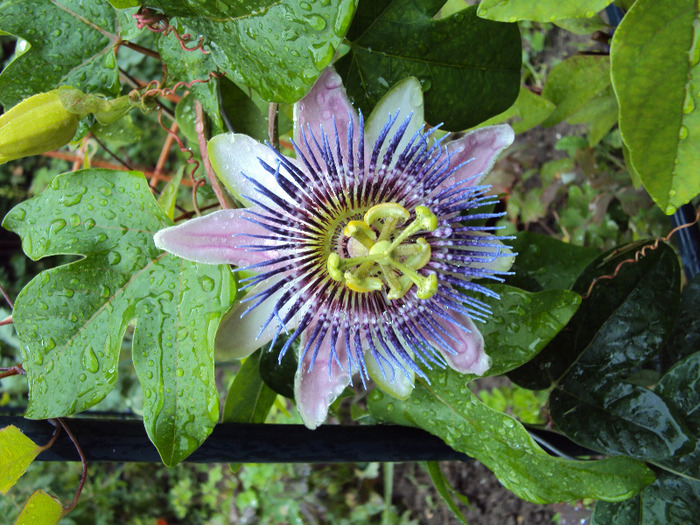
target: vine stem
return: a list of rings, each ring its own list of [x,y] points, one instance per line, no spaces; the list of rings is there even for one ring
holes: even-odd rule
[[[125,40],[119,40],[114,47],[116,54],[118,47],[123,46],[138,52],[144,55],[157,59],[158,61],[162,61],[161,57],[159,53],[153,50]]]
[[[2,286],[0,284],[0,292],[9,306],[11,310],[14,309],[14,305],[12,301]]]
[[[158,159],[157,163],[151,178],[150,183],[151,188],[155,188],[158,182],[161,178],[160,174],[167,159],[171,148],[174,142],[173,136],[178,132],[178,125],[176,121],[173,121],[170,127],[170,131],[167,135],[167,137]]]
[[[68,506],[64,506],[64,515],[70,512],[76,506],[86,481],[87,475],[87,462],[85,456],[74,435],[61,417],[51,421],[57,422],[63,429],[69,437],[75,448],[80,458],[82,467],[81,478],[74,499]]]
[[[200,101],[196,99],[195,104],[196,123],[195,128],[197,135],[199,148],[207,178],[216,196],[218,201],[223,209],[232,208],[223,192],[211,165],[207,152],[207,140],[205,126],[205,120],[203,108]]]
[[[42,156],[64,160],[71,162],[75,161],[78,156],[72,153],[60,151],[44,152]],[[93,167],[111,169],[121,171],[126,171],[126,167],[106,161],[95,159],[90,162]],[[143,172],[147,178],[151,178],[153,176],[153,172],[148,167],[135,165],[131,168]],[[161,173],[159,176],[161,180],[169,181],[173,176],[169,173]],[[190,180],[183,179],[182,183],[188,186],[192,186]]]
[[[280,143],[279,142],[278,113],[278,103],[270,103],[268,109],[268,134],[270,142],[275,150],[279,150]]]

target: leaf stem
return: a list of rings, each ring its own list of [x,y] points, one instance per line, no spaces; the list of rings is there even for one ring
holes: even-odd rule
[[[280,143],[279,142],[278,112],[278,103],[270,103],[268,110],[268,134],[270,142],[275,150],[279,150]]]
[[[125,40],[119,40],[115,45],[115,54],[119,46],[123,46],[138,52],[144,55],[157,59],[158,61],[162,61],[161,57],[159,53],[153,50]]]

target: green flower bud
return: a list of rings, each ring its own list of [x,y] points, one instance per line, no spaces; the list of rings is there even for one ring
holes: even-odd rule
[[[67,144],[74,137],[79,121],[79,116],[66,110],[57,94],[57,89],[49,92],[35,95],[21,102],[0,116],[0,164],[23,157],[35,155],[54,150]]]

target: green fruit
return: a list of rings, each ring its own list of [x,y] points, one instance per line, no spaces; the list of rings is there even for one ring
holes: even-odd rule
[[[0,117],[0,164],[23,157],[35,155],[54,150],[67,144],[74,137],[79,121],[79,115],[71,113],[64,108],[57,93],[53,90],[49,92],[35,95],[21,102]]]

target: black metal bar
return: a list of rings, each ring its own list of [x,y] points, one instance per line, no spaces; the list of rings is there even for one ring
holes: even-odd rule
[[[312,431],[301,425],[223,423],[216,426],[212,434],[186,461],[200,463],[315,463],[437,461],[446,460],[469,461],[469,457],[452,449],[437,437],[417,428],[387,425],[346,426],[326,425]],[[79,443],[88,461],[127,462],[160,462],[160,457],[150,441],[140,420],[71,418],[66,421]],[[575,444],[560,434],[535,429],[529,429],[543,448],[554,455],[579,456],[593,456],[597,454]],[[36,443],[43,444],[49,441],[55,428],[49,421],[26,419],[20,416],[0,416],[0,428],[14,424]],[[71,440],[63,433],[51,448],[38,456],[38,461],[80,461]]]
[[[316,463],[381,461],[386,462],[440,460],[469,460],[468,456],[455,451],[438,438],[420,429],[386,425],[349,426],[327,425],[312,431],[301,425],[253,424],[222,423],[216,426],[212,434],[186,461],[201,463],[275,463],[312,462]],[[149,440],[141,421],[71,418],[66,421],[89,461],[130,462],[161,462],[157,451]],[[12,424],[21,429],[26,435],[39,444],[47,443],[55,429],[50,422],[25,419],[21,417],[0,416],[0,428]],[[39,461],[79,461],[76,450],[64,432],[52,447],[38,456]]]

